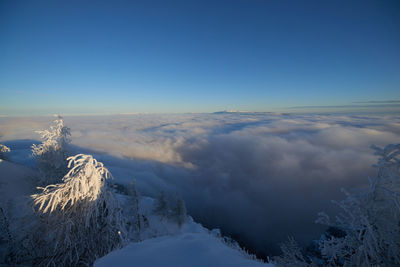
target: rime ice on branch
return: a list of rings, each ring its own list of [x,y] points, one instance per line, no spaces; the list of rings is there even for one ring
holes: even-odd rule
[[[333,265],[356,266],[400,266],[400,144],[396,145],[389,145],[382,149],[377,147],[373,147],[380,157],[378,161],[378,173],[375,179],[370,179],[370,186],[367,191],[359,193],[349,193],[343,190],[347,196],[345,200],[335,203],[342,209],[342,213],[336,217],[336,221],[332,223],[327,215],[323,213],[320,214],[319,222],[338,228],[345,232],[345,237],[331,237],[325,240],[321,240],[320,244],[321,252],[329,264]]]
[[[44,238],[48,240],[46,250],[49,254],[45,257],[44,262],[50,264],[69,266],[83,264],[92,264],[95,258],[103,256],[124,243],[125,237],[125,224],[119,204],[111,189],[107,184],[107,179],[112,176],[104,165],[89,155],[80,154],[68,158],[68,167],[72,167],[63,179],[63,183],[46,186],[40,194],[32,195],[37,211],[41,217],[48,224]]]
[[[10,148],[4,145],[0,144],[0,159],[6,159],[7,157],[5,153],[6,153],[10,152]]]
[[[32,153],[37,162],[39,170],[41,174],[41,178],[39,182],[43,186],[60,182],[62,177],[66,174],[68,170],[66,165],[67,151],[67,144],[70,143],[70,129],[64,125],[63,121],[61,116],[58,116],[49,130],[37,131],[41,136],[42,142],[41,144],[32,146]]]

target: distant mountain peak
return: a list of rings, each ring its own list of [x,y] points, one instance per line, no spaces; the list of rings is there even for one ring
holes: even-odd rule
[[[212,113],[214,114],[218,114],[233,113],[250,113],[249,111],[245,111],[231,110],[222,110],[224,111],[219,111]]]

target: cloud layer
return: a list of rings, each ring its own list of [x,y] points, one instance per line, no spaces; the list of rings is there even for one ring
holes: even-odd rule
[[[163,189],[183,196],[192,215],[207,226],[222,228],[224,232],[232,235],[254,250],[266,253],[277,253],[277,245],[291,235],[304,243],[319,236],[324,227],[314,224],[318,212],[323,210],[334,212],[334,207],[329,200],[341,198],[340,187],[366,186],[368,176],[375,176],[373,165],[377,160],[369,146],[373,144],[380,146],[400,142],[400,118],[392,115],[368,116],[344,115],[282,115],[263,113],[222,113],[218,114],[149,115],[136,115],[68,117],[64,121],[72,130],[72,139],[75,146],[96,151],[95,156],[109,167],[118,182],[126,182],[135,178],[143,194],[155,195]],[[0,140],[29,139],[38,139],[33,130],[47,128],[50,118],[0,118]]]

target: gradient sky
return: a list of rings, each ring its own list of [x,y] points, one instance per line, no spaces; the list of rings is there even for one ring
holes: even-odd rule
[[[398,100],[400,95],[400,3],[396,1],[306,1],[264,0],[220,1],[13,1],[0,1],[0,115],[99,113],[159,112],[209,112],[227,109],[258,111],[270,111],[297,106],[321,106],[352,105],[358,102]],[[390,105],[399,106],[398,102]]]

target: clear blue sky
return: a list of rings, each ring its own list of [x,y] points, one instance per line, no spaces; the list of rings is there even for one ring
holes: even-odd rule
[[[400,1],[295,1],[275,0],[211,1],[37,1],[2,0],[0,4],[0,114],[10,115],[65,113],[176,112],[207,112],[229,109],[256,111],[267,111],[296,106],[352,105],[352,102],[400,100]]]

